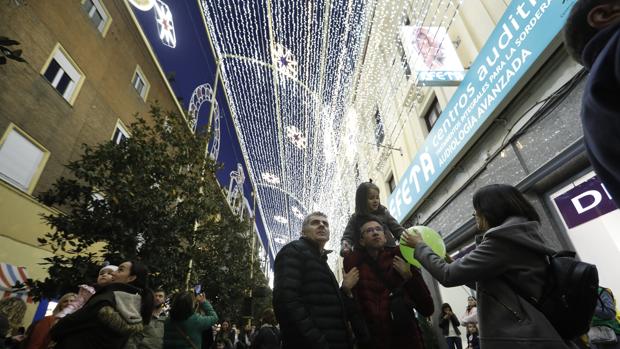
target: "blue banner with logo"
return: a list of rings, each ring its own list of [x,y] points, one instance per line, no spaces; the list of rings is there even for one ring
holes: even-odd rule
[[[481,131],[495,110],[532,66],[561,30],[576,0],[513,0],[508,7],[457,90],[442,113],[412,162],[400,180],[398,185],[388,199],[388,206],[391,213],[396,219],[402,222],[427,194],[435,182],[440,180]]]

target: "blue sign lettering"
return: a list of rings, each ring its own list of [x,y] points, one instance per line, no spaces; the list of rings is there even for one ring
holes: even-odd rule
[[[570,11],[576,0],[514,0],[510,4],[457,90],[440,116],[426,140],[388,199],[389,210],[396,219],[403,221],[428,193],[434,183],[439,181],[466,150],[465,146],[476,136],[502,100],[511,92],[517,83],[532,66],[536,59],[560,32]]]

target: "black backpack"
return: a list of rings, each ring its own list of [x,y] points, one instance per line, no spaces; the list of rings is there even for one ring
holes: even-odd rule
[[[598,272],[595,265],[579,261],[575,257],[575,252],[569,251],[562,251],[548,257],[548,279],[543,291],[542,297],[538,300],[530,296],[524,296],[517,286],[510,284],[515,291],[544,314],[563,339],[573,339],[588,332],[598,297]]]

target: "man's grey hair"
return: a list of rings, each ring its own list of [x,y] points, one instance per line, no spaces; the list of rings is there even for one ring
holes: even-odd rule
[[[315,211],[306,216],[303,221],[302,226],[302,234],[303,236],[303,232],[308,225],[310,224],[311,218],[311,217],[316,216],[327,218],[327,215],[324,213],[319,211]]]

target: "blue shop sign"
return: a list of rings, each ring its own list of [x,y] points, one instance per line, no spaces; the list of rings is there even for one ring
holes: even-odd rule
[[[465,77],[466,75],[466,71],[421,71],[417,73],[417,81],[418,85],[429,86],[458,86]]]
[[[402,222],[429,192],[435,182],[439,181],[473,141],[487,123],[491,115],[562,29],[572,7],[577,0],[514,0],[510,4],[457,90],[442,113],[409,167],[401,178],[398,185],[388,199],[389,210],[396,219]]]

